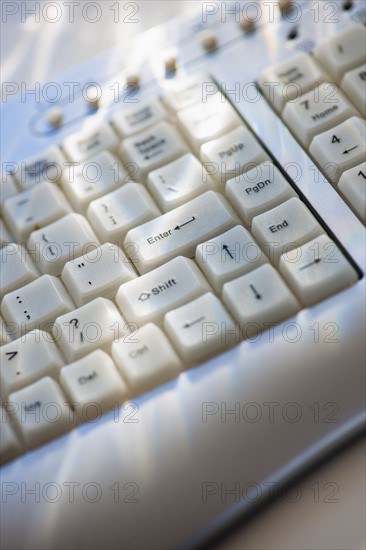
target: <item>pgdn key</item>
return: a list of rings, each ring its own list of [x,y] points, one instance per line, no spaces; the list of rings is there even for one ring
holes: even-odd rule
[[[155,219],[129,231],[124,242],[125,249],[140,274],[145,273],[180,255],[190,258],[194,256],[197,245],[230,229],[239,223],[236,215],[227,201],[217,193],[213,191],[209,191],[185,204]]]

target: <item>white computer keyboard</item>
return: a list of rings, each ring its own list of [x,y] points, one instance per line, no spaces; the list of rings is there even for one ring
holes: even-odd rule
[[[129,52],[114,49],[70,70],[51,83],[14,95],[11,87],[3,87],[1,161],[1,395],[1,545],[5,548],[151,549],[192,548],[205,543],[230,522],[244,517],[307,469],[365,430],[365,175],[365,7],[363,2],[249,1],[231,3],[201,3],[195,12],[142,34]],[[62,96],[58,102],[46,101],[52,89]]]
[[[12,459],[24,451],[40,445],[154,387],[246,338],[255,338],[261,332],[355,283],[361,275],[352,259],[329,234],[320,217],[305,204],[292,181],[207,72],[194,72],[189,76],[175,76],[173,68],[159,95],[119,108],[107,122],[91,116],[79,132],[69,134],[62,142],[23,162],[20,169],[2,176],[1,282],[1,398],[8,414],[3,414],[2,463]],[[300,52],[258,74],[258,86],[298,141],[363,222],[366,218],[365,110],[366,100],[366,34],[364,25],[358,24],[317,45],[312,54]],[[217,47],[213,34],[203,36],[203,47],[211,51]],[[53,108],[48,123],[56,127],[62,123],[62,115]],[[139,82],[136,76],[128,82],[132,96]],[[252,21],[242,21],[243,32],[252,32]],[[95,98],[89,107],[97,112],[99,105]]]

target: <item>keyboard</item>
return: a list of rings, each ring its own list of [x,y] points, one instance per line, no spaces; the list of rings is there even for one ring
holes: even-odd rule
[[[61,92],[72,75],[88,76],[82,91],[51,106],[44,99],[38,106],[17,96],[4,106],[4,127],[11,137],[2,152],[1,212],[1,465],[7,493],[2,513],[12,527],[11,514],[21,501],[21,517],[37,526],[56,500],[48,496],[47,487],[65,494],[65,483],[81,484],[75,507],[58,504],[62,512],[53,533],[32,532],[29,544],[53,547],[56,537],[66,547],[99,548],[107,530],[111,548],[118,547],[119,525],[112,503],[140,503],[136,510],[126,505],[123,548],[192,547],[253,505],[242,487],[283,482],[364,429],[364,371],[366,172],[366,32],[363,5],[358,2],[337,2],[337,23],[327,32],[328,8],[317,3],[281,1],[258,19],[247,2],[219,6],[203,2],[200,13],[145,33],[144,41],[157,44],[132,70],[111,70],[106,54],[58,80]],[[23,494],[23,483],[41,491],[41,504],[37,510]],[[21,533],[8,526],[7,544],[28,547]],[[166,55],[159,38],[164,28],[177,53]],[[161,525],[176,515],[188,514],[176,531]],[[96,525],[87,530],[90,502],[98,503]],[[162,511],[154,510],[164,478],[174,485],[163,490]],[[201,511],[197,518],[190,509],[195,502]],[[102,517],[109,526],[96,533]],[[140,520],[147,533],[134,532]],[[57,475],[65,462],[67,474]],[[239,482],[238,496],[231,488]],[[301,24],[293,22],[301,11]],[[79,524],[85,533],[78,539]]]

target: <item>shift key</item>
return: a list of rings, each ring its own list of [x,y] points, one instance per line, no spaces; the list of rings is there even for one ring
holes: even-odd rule
[[[140,274],[146,273],[179,255],[191,258],[195,256],[195,249],[197,245],[230,229],[240,222],[229,203],[220,194],[213,191],[208,191],[183,205],[159,217],[129,231],[124,242],[124,247],[132,262]]]
[[[162,266],[138,278],[122,284],[116,296],[116,302],[128,322],[137,324],[139,326],[149,322],[161,324],[165,313],[190,301],[210,291],[210,286],[193,260],[179,256]]]

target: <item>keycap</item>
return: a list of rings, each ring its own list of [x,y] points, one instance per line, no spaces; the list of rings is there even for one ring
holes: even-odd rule
[[[85,214],[90,202],[107,193],[112,191],[131,179],[122,166],[122,163],[113,155],[108,151],[104,151],[92,157],[76,168],[72,179],[63,182],[63,189],[74,209],[79,212]]]
[[[97,122],[93,121],[89,124],[85,124],[79,132],[70,135],[63,141],[62,148],[68,158],[74,162],[81,162],[105,150],[116,152],[120,141],[108,123],[100,121]]]
[[[36,155],[21,162],[14,174],[15,177],[21,189],[26,189],[36,184],[46,181],[53,183],[57,183],[62,180],[64,170],[67,168],[65,163],[66,161],[64,156],[59,148],[55,146],[52,146]]]
[[[294,100],[318,85],[325,81],[325,73],[308,53],[301,52],[294,55],[277,65],[268,67],[264,69],[260,76],[259,83],[264,94],[279,114],[283,109],[287,101]]]
[[[122,317],[120,313],[112,301],[104,298],[99,297],[92,301],[81,307],[58,317],[52,330],[54,337],[68,361],[73,361],[97,349],[101,349],[109,353],[111,347],[112,341],[129,334],[130,328]]]
[[[363,63],[366,56],[366,31],[363,25],[359,24],[351,24],[346,30],[337,33],[328,39],[323,41],[314,49],[313,53],[325,68],[336,81],[340,81],[344,73]]]
[[[315,137],[310,146],[310,152],[322,171],[332,183],[337,182],[343,172],[361,163],[366,157],[366,125],[365,121],[357,117],[353,117],[329,130]]]
[[[133,167],[137,167],[138,170],[135,175],[139,181],[145,182],[148,173],[162,165],[171,161],[189,151],[181,136],[169,122],[163,121],[139,133],[123,140],[120,147],[120,154],[126,163],[131,163]]]
[[[270,160],[268,156],[247,128],[243,126],[239,126],[224,136],[208,142],[201,146],[200,157],[204,166],[221,190],[224,190],[226,181],[247,171],[267,160]]]
[[[7,173],[3,173],[1,176],[0,199],[0,204],[1,212],[3,209],[3,205],[6,199],[15,195],[19,192],[15,182],[15,178],[11,174]]]
[[[1,363],[0,377],[1,383],[1,394],[4,399],[11,393],[28,385],[45,376],[49,376],[52,378],[58,378],[59,372],[64,363],[59,351],[50,334],[36,329],[30,332],[18,339],[2,347],[0,351]]]
[[[2,317],[0,315],[0,346],[4,345],[12,341],[9,334],[8,333],[6,325]]]
[[[292,198],[284,203],[254,218],[252,225],[252,232],[254,237],[263,249],[269,258],[273,263],[278,264],[281,255],[291,250],[320,235],[323,231],[321,226],[303,203],[297,198]]]
[[[338,188],[342,194],[365,223],[366,221],[366,164],[365,162],[343,173],[338,183]]]
[[[73,403],[78,418],[82,421],[96,420],[103,414],[114,408],[123,402],[127,395],[128,391],[127,387],[118,372],[110,356],[102,350],[96,350],[86,356],[62,368],[60,374],[60,382],[65,392]]]
[[[71,208],[69,204],[62,193],[55,184],[48,182],[43,182],[32,187],[6,200],[4,207],[4,218],[11,232],[19,243],[25,243],[32,232],[45,226],[71,212]]]
[[[148,189],[161,210],[166,212],[181,205],[208,190],[216,190],[216,186],[204,167],[191,152],[180,157],[176,160],[161,167],[149,173],[147,183]]]
[[[360,112],[366,119],[366,63],[346,73],[343,78],[341,82],[341,87],[344,92]]]
[[[50,331],[53,323],[56,317],[74,309],[74,305],[69,295],[66,291],[62,283],[58,278],[48,275],[44,275],[30,283],[6,295],[3,299],[1,305],[1,311],[4,318],[11,326],[15,336],[18,337],[36,328],[42,330]]]
[[[297,139],[301,142],[304,147],[308,147],[315,135],[325,131],[351,117],[352,116],[358,116],[357,111],[346,98],[338,89],[336,84],[330,83],[324,83],[315,89],[303,95],[295,102],[287,103],[283,111],[283,118],[286,123]]]
[[[32,232],[27,243],[27,247],[41,272],[47,274],[59,276],[66,262],[90,251],[99,245],[98,239],[85,218],[79,214],[71,213],[48,225],[39,230]]]
[[[0,436],[0,466],[14,459],[20,454],[22,450],[20,442],[16,434],[8,416],[4,408],[1,407],[0,414],[1,415],[0,420],[1,425]]]
[[[1,250],[1,266],[0,289],[0,293],[1,297],[7,293],[27,284],[39,277],[39,274],[29,254],[23,246],[13,243],[11,243],[4,246]]]
[[[270,162],[265,162],[238,177],[230,179],[226,184],[225,193],[229,201],[247,226],[251,227],[252,221],[254,217],[275,207],[289,199],[297,196],[294,190],[275,165]]]
[[[187,302],[210,290],[208,283],[196,265],[192,260],[179,256],[150,272],[121,286],[116,297],[116,302],[127,321],[133,321],[139,326],[149,322],[161,322],[163,317],[166,312]]]
[[[242,330],[241,334],[243,338],[247,338],[267,329],[273,324],[281,321],[294,315],[300,308],[300,304],[292,293],[288,288],[276,270],[270,264],[266,264],[232,281],[226,283],[223,288],[223,292],[222,296],[224,303],[233,316],[240,324]]]
[[[130,229],[155,218],[160,215],[160,211],[143,185],[131,182],[124,185],[118,189],[92,202],[89,206],[87,212],[87,216],[96,233],[102,242],[110,242],[122,245],[122,244],[127,233]]]
[[[2,246],[7,243],[11,243],[12,241],[11,235],[10,234],[2,219],[0,219],[0,246]]]
[[[324,299],[357,282],[358,277],[356,272],[345,258],[335,243],[329,239],[326,235],[321,235],[315,239],[281,257],[279,265],[280,272],[300,301],[306,306],[310,306]]]
[[[163,99],[167,106],[173,111],[179,111],[202,101],[206,99],[206,93],[218,93],[218,87],[206,73],[196,73],[193,75],[183,77],[165,80],[163,84]]]
[[[182,306],[167,313],[164,319],[164,329],[180,355],[186,363],[196,363],[220,351],[222,351],[231,344],[238,342],[239,335],[237,329],[233,320],[218,298],[211,293],[207,293],[202,296]]]
[[[151,99],[142,103],[129,105],[128,108],[118,110],[113,117],[111,122],[116,129],[119,135],[124,138],[141,131],[167,118],[167,113],[160,100],[156,99]]]
[[[114,299],[120,285],[132,279],[136,278],[136,274],[128,259],[120,247],[110,243],[106,243],[83,256],[81,256],[65,264],[61,274],[62,281],[72,297],[77,306],[81,306],[90,301],[100,296],[105,298]]]
[[[224,283],[232,279],[236,278],[268,261],[265,255],[255,241],[250,233],[239,225],[224,233],[199,245],[196,250],[196,260],[198,265],[205,275],[213,288],[220,293]]]
[[[177,121],[180,129],[187,140],[198,155],[200,148],[203,143],[214,139],[228,132],[241,124],[241,120],[228,101],[222,94],[215,93],[214,95],[210,95],[201,102],[197,104],[182,110],[177,113]]]
[[[131,388],[135,391],[139,392],[159,385],[171,378],[175,378],[179,373],[181,369],[181,361],[168,339],[160,328],[152,323],[149,323],[139,328],[137,332],[132,334],[129,338],[120,339],[112,344],[112,356],[123,377]]]
[[[236,225],[238,220],[231,207],[221,195],[213,191],[208,191],[183,205],[155,219],[129,231],[124,242],[124,247],[135,268],[142,274],[160,265],[178,255],[193,257],[195,253],[195,249],[198,244]]]
[[[21,436],[23,444],[27,449],[31,449],[41,445],[52,439],[60,436],[75,426],[74,414],[67,403],[65,395],[62,392],[57,382],[49,377],[46,377],[22,389],[15,392],[10,395],[7,404],[9,415],[16,424]]]

